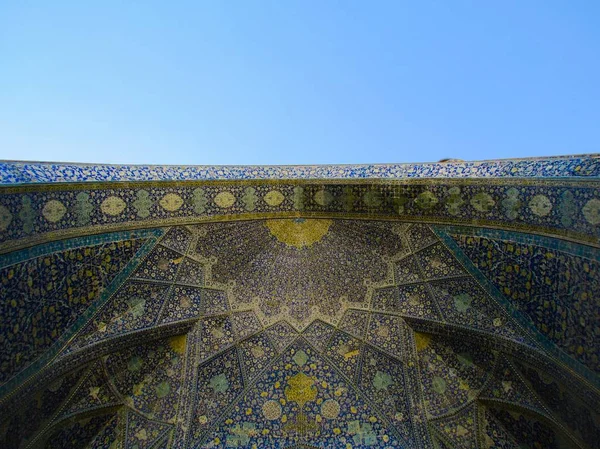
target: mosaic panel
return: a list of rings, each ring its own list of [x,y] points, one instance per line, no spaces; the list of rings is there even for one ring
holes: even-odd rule
[[[266,329],[266,333],[269,337],[272,343],[276,348],[277,352],[280,352],[284,349],[296,338],[297,334],[296,330],[288,323],[284,321],[281,321],[273,325]]]
[[[341,320],[338,328],[361,339],[365,339],[365,333],[367,329],[370,313],[364,310],[359,310],[351,309],[346,312]]]
[[[543,415],[550,416],[543,403],[524,381],[518,372],[505,357],[500,357],[499,362],[495,370],[494,374],[489,380],[486,386],[480,393],[480,398],[490,398],[496,401],[511,403],[533,410]]]
[[[243,341],[239,345],[240,361],[246,378],[252,380],[271,364],[273,359],[277,356],[277,352],[267,335],[264,332],[253,336]]]
[[[29,439],[58,412],[59,408],[65,401],[81,379],[82,373],[87,369],[83,368],[69,373],[45,385],[30,398],[20,401],[20,406],[16,409],[11,410],[11,413],[6,413],[0,420],[0,427],[4,432],[0,431],[0,443],[6,443],[5,447],[17,446],[21,441]]]
[[[252,334],[256,333],[262,330],[262,327],[260,322],[253,311],[242,311],[242,312],[231,313],[231,318],[236,335],[237,335],[237,339],[242,339],[247,337]]]
[[[326,219],[303,219],[191,226],[178,230],[173,227],[137,272],[139,277],[126,282],[96,314],[68,349],[159,324],[167,332],[178,319],[198,318],[189,338],[162,339],[121,349],[104,357],[111,380],[138,421],[125,436],[125,421],[113,418],[85,437],[91,447],[184,449],[180,442],[189,440],[190,447],[276,447],[289,448],[410,447],[430,449],[433,437],[440,440],[436,447],[476,447],[472,437],[480,424],[478,447],[509,447],[514,441],[540,448],[547,441],[559,448],[573,445],[544,424],[518,412],[521,406],[550,415],[542,399],[575,437],[592,446],[598,439],[599,417],[566,387],[521,363],[516,367],[487,347],[494,341],[498,351],[530,343],[521,322],[507,318],[501,301],[475,271],[473,277],[455,259],[424,226],[376,222],[343,222]],[[249,285],[259,291],[259,283],[274,285],[278,292],[319,291],[314,271],[305,277],[305,284],[288,282],[284,274],[312,264],[319,257],[341,266],[337,284],[329,289],[342,295],[326,309],[317,304],[290,319],[290,310],[310,303],[283,296],[278,305],[244,291]],[[120,402],[103,399],[101,370],[95,368],[73,396],[74,380],[51,386],[59,394],[40,393],[40,413],[27,435],[33,434],[69,396],[62,416]],[[233,188],[230,196],[206,197],[209,202],[245,206],[262,201],[287,203],[273,186],[267,193],[247,190],[241,201]],[[302,192],[303,202],[335,204],[341,196],[325,188],[310,194]],[[208,246],[224,242],[220,253],[192,249],[196,254],[181,255],[191,241],[199,238]],[[23,417],[0,423],[0,446],[14,429],[26,429]],[[389,201],[374,190],[365,194],[355,188],[353,204]],[[189,207],[171,196],[155,207]],[[407,322],[415,329],[441,330],[439,337],[412,331]],[[427,195],[418,200],[422,207],[435,202]],[[118,210],[119,203],[111,200],[105,210]],[[418,252],[407,255],[406,240]],[[541,346],[529,346],[527,358],[538,350]],[[449,248],[453,248],[436,227],[439,236]],[[309,259],[305,266],[298,262],[302,255]],[[581,391],[588,403],[593,393]],[[591,258],[589,248],[578,257]],[[543,370],[554,371],[549,359]],[[526,432],[541,432],[527,440]],[[177,429],[173,441],[169,440],[172,428]],[[166,270],[155,267],[163,259]],[[323,284],[335,282],[323,275]],[[574,377],[568,388],[579,385]],[[38,407],[37,397],[28,407]],[[144,209],[142,197],[136,208]],[[483,197],[477,207],[488,203]],[[20,430],[19,441],[27,434]]]
[[[173,227],[164,235],[160,242],[160,244],[171,249],[176,251],[182,254],[186,254],[188,247],[192,240],[192,234],[183,227]]]
[[[48,449],[81,448],[86,447],[111,419],[112,415],[108,414],[106,415],[98,416],[74,422],[67,426],[56,430],[49,437],[44,447]]]
[[[150,420],[139,414],[130,411],[127,415],[127,428],[125,440],[125,448],[149,449],[152,448],[155,443],[160,440],[163,435],[170,430],[171,427],[163,423]]]
[[[453,446],[463,449],[478,449],[477,438],[477,410],[474,403],[452,415],[432,421],[430,425],[443,435],[444,438],[451,442]]]
[[[195,262],[187,258],[183,261],[177,277],[177,282],[181,284],[187,284],[197,286],[204,286],[204,269],[201,264]]]
[[[86,449],[107,449],[105,448],[114,449],[118,449],[118,447],[112,446],[118,438],[119,428],[119,417],[115,415],[108,422],[98,433],[92,440],[89,444]]]
[[[115,387],[124,398],[126,404],[153,419],[159,419],[166,422],[174,422],[178,408],[178,391],[181,385],[186,341],[186,336],[182,335],[164,340],[159,340],[109,355],[104,361],[111,381]]]
[[[333,334],[336,328],[324,322],[319,320],[314,320],[302,333],[303,337],[315,348],[319,351],[323,351],[327,346],[330,338]]]
[[[364,355],[359,380],[357,384],[362,394],[367,396],[387,418],[399,432],[405,441],[410,442],[413,434],[411,421],[414,415],[410,408],[411,394],[411,389],[405,377],[405,368],[401,362],[365,345],[364,350]]]
[[[230,308],[226,292],[221,290],[214,289],[204,288],[202,292],[202,314],[207,315],[221,314],[227,312]]]
[[[199,356],[199,360],[204,360],[232,345],[235,339],[231,318],[226,315],[206,317],[200,320],[201,332],[200,343],[198,352]]]
[[[600,288],[600,264],[598,254],[595,259],[576,256],[577,246],[573,245],[570,251],[561,251],[540,244],[519,242],[519,238],[513,238],[507,233],[505,239],[496,239],[473,235],[456,235],[451,235],[461,249],[472,262],[518,310],[524,313],[537,330],[574,358],[596,372],[600,371],[600,354],[597,350],[600,345],[600,333],[598,323],[592,318],[600,316],[600,298],[597,294]]]
[[[547,373],[530,366],[517,362],[515,363],[527,381],[539,395],[544,402],[574,434],[592,447],[600,440],[600,410],[598,410],[598,404],[593,404],[594,409],[587,407],[578,397],[578,392],[574,392],[564,387]]]
[[[178,253],[161,245],[157,245],[133,275],[132,277],[141,279],[167,281],[173,282],[176,277],[177,270],[180,264],[185,258]]]
[[[307,344],[299,340],[283,352],[283,357],[274,364],[273,369],[259,378],[253,389],[245,393],[239,403],[227,411],[216,429],[207,436],[203,447],[253,447],[286,448],[301,444],[319,448],[374,447],[402,447],[395,434],[385,427],[377,413]]]
[[[520,449],[521,447],[507,431],[502,426],[492,414],[485,408],[482,423],[482,428],[483,440],[481,445],[482,449]]]
[[[134,239],[86,246],[48,254],[8,266],[0,270],[1,299],[0,304],[0,345],[4,348],[0,355],[0,383],[5,382],[50,347],[82,314],[85,310],[99,298],[102,292],[131,260],[144,243],[145,239]]]
[[[427,225],[412,224],[406,233],[407,240],[412,250],[416,251],[438,241],[437,237]]]
[[[395,287],[388,287],[375,290],[373,295],[372,308],[379,311],[397,313],[402,315],[411,316],[424,317],[434,319],[439,319],[440,317],[433,299],[425,284],[412,284]]]
[[[199,316],[203,301],[203,290],[199,288],[187,287],[176,285],[171,288],[161,314],[160,323],[167,323],[182,320]]]
[[[399,261],[394,264],[394,280],[396,284],[404,284],[417,282],[422,280],[419,267],[414,257],[408,256]]]
[[[425,402],[428,413],[433,416],[439,416],[452,411],[475,399],[490,373],[492,372],[495,356],[488,350],[466,341],[436,337],[431,337],[426,334],[421,334],[417,340],[418,356]]]
[[[74,392],[69,398],[66,404],[62,407],[60,412],[55,419],[58,421],[77,414],[99,408],[114,406],[119,405],[121,401],[113,392],[107,380],[100,362],[94,362]]]
[[[357,369],[361,355],[363,343],[350,335],[340,331],[337,331],[330,340],[325,354],[339,370],[341,372],[349,379],[354,379],[357,373]]]
[[[170,449],[170,445],[169,436],[168,434],[163,437],[163,441],[160,442],[153,447],[153,449]]]
[[[490,408],[491,413],[499,422],[522,446],[535,448],[556,449],[563,447],[569,447],[571,444],[562,445],[554,431],[545,424],[522,414],[494,408]]]
[[[471,327],[489,332],[518,342],[532,344],[525,334],[507,315],[504,309],[496,303],[478,283],[470,277],[430,282],[430,286],[445,322]]]
[[[434,437],[434,440],[436,445],[436,449],[455,449],[440,438],[442,437]]]
[[[72,343],[65,349],[64,354],[122,333],[138,330],[149,327],[155,322],[163,304],[164,298],[168,290],[168,285],[145,283],[131,281],[121,287],[109,301],[80,332]]]
[[[119,181],[179,180],[252,179],[286,179],[397,178],[425,178],[500,177],[590,177],[600,176],[600,165],[597,154],[540,158],[495,160],[491,161],[455,161],[440,163],[422,163],[350,165],[261,166],[170,166],[85,164],[5,161],[0,163],[0,184]]]
[[[406,344],[405,332],[410,332],[410,330],[402,318],[395,316],[373,313],[371,319],[367,334],[366,341],[373,345],[398,358],[403,360],[404,356],[403,346]]]
[[[419,262],[424,275],[426,279],[439,278],[443,278],[451,276],[459,276],[467,274],[460,264],[456,260],[450,251],[449,251],[440,243],[438,243],[422,250],[417,253],[416,257]]]
[[[195,386],[197,385],[198,368],[201,363],[198,358],[198,349],[200,342],[202,329],[198,321],[189,330],[186,335],[187,345],[185,353],[185,363],[181,373],[182,379],[182,385],[178,392],[179,400],[178,416],[175,422],[175,427],[170,436],[173,440],[172,449],[177,449],[186,448],[191,418],[193,412],[196,392]]]
[[[283,236],[274,233],[268,226],[269,222],[253,221],[205,225],[206,237],[199,237],[196,252],[205,259],[216,258],[216,262],[211,268],[213,280],[221,284],[233,283],[232,296],[238,308],[257,303],[265,324],[271,324],[284,316],[297,328],[304,328],[316,318],[325,319],[332,322],[338,321],[344,304],[363,304],[368,291],[367,284],[381,282],[387,278],[388,266],[383,256],[390,257],[402,250],[400,239],[392,232],[390,224],[382,222],[359,223],[340,221],[333,221],[319,241],[299,248],[282,242]],[[297,225],[290,220],[290,229],[286,228],[286,238],[298,231],[304,236],[312,229],[321,230],[320,220],[307,220]]]
[[[231,349],[219,355],[208,363],[199,367],[198,372],[193,415],[190,429],[191,447],[198,447],[205,434],[227,409],[242,391],[244,387],[242,372],[239,364],[236,349]]]

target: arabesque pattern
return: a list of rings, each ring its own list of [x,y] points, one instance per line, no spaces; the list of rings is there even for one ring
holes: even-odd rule
[[[5,164],[0,203],[0,307],[1,378],[0,395],[0,448],[189,449],[244,448],[408,448],[412,449],[463,448],[594,448],[600,438],[600,380],[598,376],[597,287],[599,280],[598,227],[600,220],[599,168],[595,156],[527,161],[417,165],[325,167],[193,168],[49,166],[42,164]],[[97,181],[138,180],[122,184]]]

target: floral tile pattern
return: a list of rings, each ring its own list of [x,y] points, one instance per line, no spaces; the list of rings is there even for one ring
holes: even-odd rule
[[[600,316],[600,300],[597,294],[600,288],[600,252],[587,248],[583,254],[577,245],[555,247],[547,240],[527,241],[529,237],[506,233],[502,235],[479,235],[452,233],[452,237],[462,252],[515,308],[542,334],[568,354],[596,372],[600,371],[600,336],[598,324],[594,317]]]
[[[318,179],[363,178],[426,178],[441,177],[445,178],[480,177],[591,177],[600,175],[600,164],[596,155],[577,156],[531,159],[520,159],[493,161],[434,163],[420,164],[323,165],[315,166],[155,166],[133,165],[101,165],[33,162],[12,162],[8,161],[0,163],[0,178],[3,184],[36,183],[43,182],[74,182],[152,180],[247,179],[302,179],[313,178]]]
[[[599,397],[592,374],[582,376],[582,360],[593,360],[595,339],[585,340],[584,352],[554,356],[565,349],[522,316],[526,310],[518,307],[532,298],[563,294],[555,306],[591,321],[596,255],[596,248],[537,235],[406,222],[308,217],[293,217],[187,225],[56,241],[0,257],[4,301],[21,298],[15,313],[27,314],[26,298],[57,301],[69,297],[69,285],[49,288],[44,272],[50,266],[70,275],[78,288],[89,287],[77,277],[93,262],[103,270],[92,284],[97,300],[85,303],[86,295],[73,293],[73,319],[57,352],[31,353],[37,372],[22,371],[0,393],[0,448],[23,443],[48,447],[82,447],[119,449],[300,448],[488,448],[593,446],[598,438]],[[321,187],[311,197],[287,197],[273,183],[267,192],[242,184],[204,198],[225,209],[237,205],[259,209],[261,201],[273,208],[298,201],[324,208],[348,194],[374,209],[387,200],[374,189],[340,192]],[[176,198],[179,191],[172,189],[159,206],[172,214],[187,206]],[[154,214],[151,193],[137,197],[132,211]],[[579,328],[562,330],[570,338],[588,338],[595,328],[579,320]],[[461,212],[463,188],[444,207],[456,214]],[[480,213],[493,206],[482,194],[469,205]],[[423,195],[414,203],[425,211],[437,204],[431,195]],[[124,205],[110,199],[103,210],[116,214]],[[543,217],[548,203],[538,198],[531,206]],[[44,213],[58,217],[63,210],[53,202]],[[28,283],[26,266],[39,275]],[[520,281],[522,266],[533,273]],[[14,364],[18,352],[5,355]],[[209,207],[196,192],[199,206]]]
[[[250,180],[240,184],[223,181],[163,181],[152,183],[128,183],[117,186],[111,183],[65,184],[36,184],[32,186],[0,187],[0,251],[4,252],[46,241],[104,231],[179,224],[192,224],[203,221],[226,221],[259,218],[280,219],[319,216],[328,218],[375,218],[450,224],[476,224],[553,235],[598,245],[599,237],[597,227],[600,222],[600,181],[596,178],[583,180],[574,178],[566,180],[555,178],[529,180],[525,181],[496,178],[490,180],[430,178],[394,180],[277,180]],[[416,245],[427,245],[432,233],[407,235],[415,251]],[[180,250],[188,243],[173,234],[164,243]],[[270,227],[274,234],[286,231],[280,226],[283,222],[272,222]],[[327,221],[322,221],[312,232],[326,230]],[[301,239],[296,243],[287,241],[290,246],[303,244]],[[186,232],[180,229],[181,237],[186,237]],[[144,198],[143,207],[140,203],[140,195]]]
[[[116,240],[109,242],[101,242],[94,245],[83,241],[81,246],[49,253],[7,266],[0,270],[0,281],[2,288],[2,294],[0,298],[0,343],[4,349],[0,356],[0,384],[4,383],[51,347],[59,344],[59,339],[92,305],[101,303],[102,292],[109,287],[111,283],[130,263],[146,242],[144,238],[118,240],[118,236],[114,236]]]

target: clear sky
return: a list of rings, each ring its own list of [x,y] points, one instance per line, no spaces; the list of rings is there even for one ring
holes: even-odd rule
[[[485,159],[600,152],[600,0],[409,0],[348,0],[112,1],[20,1],[0,0],[0,159],[172,164],[279,164],[437,161],[442,158]]]

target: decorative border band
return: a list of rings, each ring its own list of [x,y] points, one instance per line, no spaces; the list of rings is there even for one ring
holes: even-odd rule
[[[168,180],[179,181],[202,180],[283,179],[360,179],[369,178],[392,179],[417,178],[472,178],[531,177],[537,178],[566,177],[600,177],[600,154],[586,155],[480,161],[462,161],[452,160],[448,162],[428,163],[333,165],[263,166],[172,166],[94,164],[0,161],[0,184],[8,185],[40,183],[95,182],[118,181],[153,181]]]
[[[0,253],[54,240],[86,234],[208,221],[325,216],[360,219],[387,219],[502,228],[560,237],[595,246],[600,245],[600,181],[593,179],[570,180],[530,179],[417,179],[401,181],[365,179],[344,181],[272,180],[109,183],[46,184],[0,188]]]

